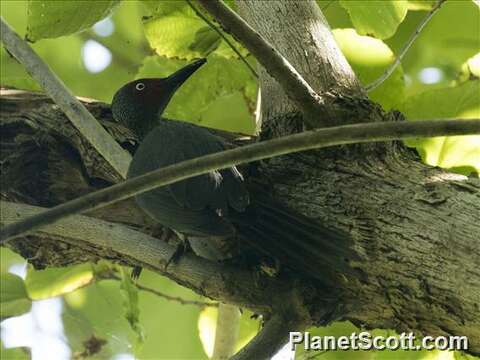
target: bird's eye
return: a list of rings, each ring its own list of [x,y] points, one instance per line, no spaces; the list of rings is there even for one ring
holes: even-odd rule
[[[144,89],[145,88],[145,84],[143,83],[137,83],[135,87],[136,89],[140,91]]]

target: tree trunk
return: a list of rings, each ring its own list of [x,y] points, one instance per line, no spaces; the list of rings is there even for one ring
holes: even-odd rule
[[[331,304],[331,294],[325,294],[324,289],[311,287],[303,299],[313,324],[324,324],[333,320],[349,320],[364,328],[386,328],[401,331],[415,331],[424,335],[465,335],[469,337],[471,353],[480,354],[480,185],[480,181],[421,164],[416,153],[397,142],[383,144],[346,146],[285,156],[262,162],[259,175],[271,183],[275,197],[286,205],[333,228],[338,228],[349,232],[354,240],[354,247],[361,259],[354,264],[365,276],[339,284],[339,291],[330,312],[322,308],[324,302]],[[102,161],[52,103],[43,95],[9,92],[1,94],[2,199],[48,207],[106,186],[117,181],[113,171]],[[376,106],[368,102],[356,78],[334,41],[325,20],[313,1],[285,2],[247,0],[239,2],[239,9],[252,26],[262,33],[299,71],[316,91],[328,90],[337,93],[356,115],[347,121],[354,122],[369,120],[385,121],[397,118],[397,114],[385,114]],[[263,100],[264,138],[277,136],[302,130],[301,116],[274,80],[262,72],[261,83]],[[59,245],[55,238],[32,241],[35,236],[31,235],[11,242],[10,246],[38,267],[66,265],[96,259],[106,254],[85,253],[85,248]],[[131,201],[127,200],[88,215],[126,224],[153,235],[161,235],[163,229],[152,224]],[[112,122],[108,106],[94,103],[87,106],[123,147],[133,149],[136,144],[134,138],[122,128]],[[114,257],[129,264],[129,258]],[[272,303],[278,295],[272,294]],[[249,289],[236,289],[245,292]]]
[[[469,336],[472,352],[480,352],[480,185],[480,181],[421,164],[415,152],[406,148],[399,142],[375,145],[348,146],[275,158],[263,163],[263,175],[273,180],[276,198],[283,200],[288,206],[331,226],[349,231],[355,239],[355,247],[364,258],[358,265],[368,276],[367,280],[346,284],[344,288],[342,318],[350,320],[360,326],[375,328],[392,328],[398,331],[418,331],[426,335],[454,334]],[[238,2],[240,14],[288,60],[317,92],[334,91],[346,96],[353,95],[360,97],[364,95],[353,72],[338,48],[327,23],[315,1],[265,1],[243,0]],[[298,131],[296,109],[275,80],[262,71],[261,78],[264,131],[269,136],[277,136]],[[379,121],[395,118],[395,113],[378,116],[378,110],[372,105],[369,119]],[[351,122],[365,121],[365,108],[360,108]]]

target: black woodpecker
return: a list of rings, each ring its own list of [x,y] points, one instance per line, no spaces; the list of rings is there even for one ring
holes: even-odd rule
[[[315,221],[288,209],[276,201],[264,191],[246,182],[236,166],[191,178],[149,191],[136,196],[136,202],[147,214],[161,224],[187,237],[236,237],[262,253],[278,261],[289,269],[320,280],[333,279],[328,273],[350,273],[352,269],[348,266],[348,259],[352,259],[354,253],[349,249],[350,239],[347,234],[327,229]],[[132,178],[171,164],[225,150],[226,143],[206,128],[179,121],[162,119],[161,115],[175,92],[206,60],[200,59],[180,69],[166,78],[146,78],[133,81],[120,88],[113,97],[112,110],[115,119],[136,133],[141,142],[130,164],[127,177]]]

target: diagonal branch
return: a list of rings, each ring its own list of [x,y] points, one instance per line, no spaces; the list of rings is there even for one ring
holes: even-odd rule
[[[91,144],[96,150],[117,172],[121,178],[125,178],[131,158],[129,154],[119,146],[106,131],[79,101],[71,93],[65,86],[62,81],[58,78],[35,52],[5,21],[2,16],[0,20],[1,26],[1,39],[3,44],[10,54],[14,56],[60,108],[80,132]]]
[[[7,240],[74,214],[103,207],[152,189],[216,170],[243,163],[250,162],[301,151],[346,144],[376,142],[421,137],[480,134],[480,119],[437,120],[369,123],[348,125],[313,130],[241,147],[185,161],[156,170],[146,174],[64,203],[35,216],[30,217],[16,223],[3,227],[0,233],[0,244]]]
[[[131,260],[131,264],[138,264],[151,269],[205,296],[262,312],[267,311],[271,306],[271,291],[280,293],[285,292],[284,286],[280,281],[270,277],[262,277],[261,282],[258,278],[258,274],[204,259],[189,253],[182,256],[178,261],[164,267],[175,251],[175,247],[148,235],[134,230],[124,225],[109,222],[85,216],[75,215],[47,226],[40,230],[36,234],[54,239],[58,239],[86,249],[93,249],[97,255],[97,248],[110,250],[122,255],[122,260]],[[0,221],[2,225],[8,224],[44,212],[44,208],[23,204],[1,201],[0,206],[1,217]],[[239,288],[247,290],[239,292]]]
[[[310,122],[311,128],[315,127],[311,120],[314,115],[326,112],[325,101],[313,89],[291,64],[265,39],[236,13],[227,6],[221,0],[198,0],[202,7],[207,11],[217,20],[226,31],[230,33],[246,47],[264,67],[268,73],[278,81],[288,95],[307,116],[305,120]]]

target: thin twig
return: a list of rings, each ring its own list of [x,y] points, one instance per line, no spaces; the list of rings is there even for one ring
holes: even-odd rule
[[[442,5],[446,0],[439,0],[436,4],[431,10],[419,24],[414,32],[408,40],[400,51],[399,55],[395,59],[395,60],[380,77],[375,80],[371,83],[366,86],[366,91],[371,92],[372,91],[385,81],[394,71],[401,62],[404,56],[410,48],[428,22],[432,19],[433,15],[439,10]]]
[[[19,35],[0,17],[1,29],[1,39],[6,49],[24,66],[27,71],[37,82],[60,108],[80,132],[91,144],[96,150],[117,172],[121,178],[125,178],[131,158],[129,154],[121,148],[98,122],[79,101],[71,93],[62,82],[50,69],[28,44],[25,40],[21,39]]]
[[[276,79],[282,87],[285,92],[305,114],[305,120],[311,128],[316,127],[312,120],[322,114],[330,114],[323,99],[313,89],[291,64],[265,39],[236,13],[227,6],[221,0],[198,0],[204,9],[210,13],[221,26],[243,44],[272,77]]]
[[[258,78],[258,74],[252,66],[245,58],[236,48],[232,42],[227,38],[223,32],[219,29],[200,11],[196,8],[190,0],[185,0],[196,14],[198,16],[207,23],[208,26],[218,33],[221,38],[225,41],[234,52],[238,55],[241,60],[248,68],[251,72],[255,78]]]
[[[152,189],[216,170],[248,162],[256,161],[295,152],[338,145],[396,140],[409,138],[480,134],[480,119],[458,119],[456,120],[438,120],[381,122],[354,124],[313,130],[276,139],[257,143],[185,161],[150,172],[146,174],[61,204],[43,213],[4,227],[0,232],[0,243],[5,243],[7,240],[74,214],[103,207]]]
[[[192,300],[187,300],[180,297],[169,295],[155,289],[134,282],[134,284],[139,290],[144,291],[165,299],[169,301],[173,301],[179,303],[183,305],[192,305],[197,306],[202,308],[207,307],[218,307],[218,303],[209,302],[205,302]],[[107,277],[101,279],[111,279],[121,281],[120,277],[114,274],[112,274]]]

